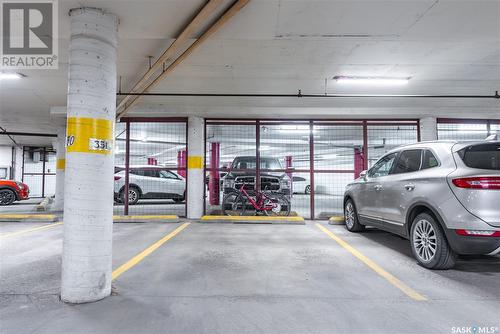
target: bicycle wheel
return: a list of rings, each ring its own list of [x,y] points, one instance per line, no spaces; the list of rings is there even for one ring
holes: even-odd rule
[[[223,200],[222,207],[224,215],[233,216],[241,216],[245,215],[246,208],[247,204],[247,201],[245,197],[239,193],[235,192],[234,193],[230,193],[225,196]]]
[[[264,203],[264,207],[273,206],[272,210],[263,210],[267,216],[290,216],[291,207],[290,202],[287,197],[281,194],[274,194],[266,195],[266,199]]]

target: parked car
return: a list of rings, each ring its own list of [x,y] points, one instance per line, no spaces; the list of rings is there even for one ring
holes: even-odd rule
[[[28,185],[24,184],[24,183],[11,180],[0,180],[0,206],[10,205],[16,201],[25,200],[29,198],[29,189]]]
[[[305,178],[298,176],[292,176],[293,186],[292,185],[293,193],[296,194],[307,194],[307,195],[311,193],[311,188],[309,180]]]
[[[185,200],[185,191],[186,187],[185,180],[179,175],[160,166],[131,166],[129,176],[129,195],[128,193],[129,204],[135,204],[142,199],[171,199],[176,202],[179,203]],[[115,201],[122,203],[125,201],[125,170],[119,167],[114,169],[117,171],[114,176],[114,185]]]
[[[422,266],[432,269],[445,269],[453,267],[457,254],[488,254],[492,255],[500,253],[500,142],[482,142],[470,143],[446,141],[418,143],[396,149],[383,156],[370,170],[363,172],[359,178],[347,186],[344,201],[344,211],[346,227],[350,232],[359,232],[369,225],[400,235],[410,240],[412,253]]]
[[[226,195],[241,188],[242,184],[245,184],[245,189],[251,190],[255,190],[256,168],[256,156],[241,156],[235,158],[227,174],[222,180],[223,182],[223,193]],[[278,158],[270,157],[260,157],[260,168],[263,170],[260,174],[260,180],[261,190],[269,190],[290,197],[290,191],[291,181],[287,174],[281,171],[277,172],[269,171],[270,170],[282,170],[284,169]]]

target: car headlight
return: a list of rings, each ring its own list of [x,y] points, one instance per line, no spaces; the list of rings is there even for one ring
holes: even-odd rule
[[[283,179],[280,181],[280,185],[282,189],[289,189],[290,187],[290,181],[287,179]]]
[[[15,181],[17,182],[15,182],[18,188],[22,190],[26,189],[25,188],[25,185],[23,183],[19,182]]]
[[[234,188],[235,184],[235,180],[233,179],[225,179],[223,183],[224,184],[224,188]]]

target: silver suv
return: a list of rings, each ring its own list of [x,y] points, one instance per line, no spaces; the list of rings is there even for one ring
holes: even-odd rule
[[[360,177],[347,186],[344,199],[344,211],[346,227],[351,232],[360,232],[368,225],[388,231],[410,239],[412,253],[422,266],[432,269],[449,269],[455,264],[456,254],[487,254],[492,255],[500,253],[500,142],[470,142],[440,141],[418,143],[398,148],[387,153],[369,170],[362,173]]]

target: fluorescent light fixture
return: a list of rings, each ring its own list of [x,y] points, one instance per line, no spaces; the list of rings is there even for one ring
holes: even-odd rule
[[[270,146],[262,145],[259,147],[260,151],[268,151],[272,149]]]
[[[372,85],[377,85],[381,86],[388,85],[404,85],[408,84],[411,77],[380,77],[358,76],[336,76],[332,78],[339,84],[349,84]]]
[[[309,125],[282,125],[279,127],[279,131],[283,133],[296,134],[305,134],[310,133],[310,129]],[[314,128],[313,133],[317,132]]]
[[[0,72],[0,80],[13,80],[20,79],[25,77],[25,75],[18,73],[10,73]]]

